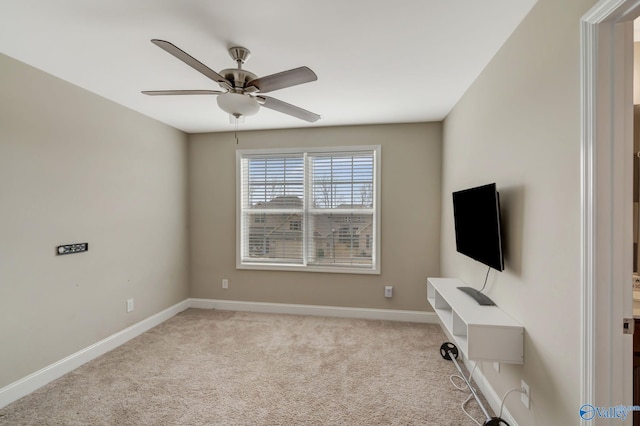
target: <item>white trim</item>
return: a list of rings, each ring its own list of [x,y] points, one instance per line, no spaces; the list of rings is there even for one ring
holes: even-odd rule
[[[190,299],[190,306],[193,308],[222,310],[246,312],[270,313],[334,317],[364,319],[398,321],[420,323],[439,323],[436,314],[432,312],[422,311],[394,310],[330,306],[253,302],[210,299]]]
[[[251,270],[266,271],[270,270],[277,271],[315,272],[326,273],[373,275],[380,275],[381,272],[368,266],[364,267],[350,266],[317,266],[305,264],[288,264],[273,262],[275,263],[254,263],[246,262],[241,264],[237,264],[236,269],[241,270]]]
[[[340,152],[356,154],[365,151],[371,151],[379,149],[380,145],[350,145],[346,146],[327,146],[305,147],[279,148],[246,149],[235,150],[237,155],[246,156],[250,156],[254,155],[258,156],[267,154],[286,155],[292,155],[308,153],[310,154]]]
[[[254,149],[236,150],[236,255],[236,270],[267,270],[359,274],[381,274],[380,256],[381,212],[381,145],[356,145],[349,146],[294,148]],[[309,191],[311,183],[309,179],[309,156],[340,153],[346,155],[364,153],[372,153],[373,159],[373,209],[340,209],[341,214],[365,212],[373,215],[374,233],[372,252],[372,264],[363,266],[355,265],[332,265],[328,264],[316,265],[307,263],[309,243],[313,238],[307,226],[309,219],[309,213],[313,212],[309,205]],[[296,157],[302,155],[304,167],[304,207],[302,211],[305,217],[303,221],[303,255],[300,263],[290,263],[273,259],[263,262],[244,259],[248,242],[247,236],[243,235],[244,213],[243,196],[244,160],[248,158],[267,156],[272,156]],[[267,213],[289,213],[300,212],[300,209],[269,209]],[[336,212],[331,209],[326,209],[325,213]]]
[[[631,234],[630,205],[629,197],[631,154],[629,143],[631,136],[629,119],[631,90],[631,82],[629,57],[631,53],[631,20],[640,13],[640,2],[636,0],[600,0],[581,20],[581,156],[581,318],[581,403],[589,403],[601,406],[628,404],[631,400],[631,339],[622,335],[621,324],[624,313],[630,309],[631,289],[626,278],[631,272],[628,240]],[[589,421],[581,419],[581,425],[588,425]],[[623,424],[632,424],[630,418]]]
[[[596,73],[596,66],[593,54],[597,47],[596,27],[587,20],[591,19],[585,16],[581,24],[581,82],[582,86],[581,101],[582,106],[581,139],[581,254],[581,367],[581,384],[580,403],[586,403],[594,400],[595,364],[595,314],[594,305],[595,281],[594,277],[595,227],[594,223],[595,213],[594,191],[595,169],[593,162],[594,152],[594,127],[595,103],[593,99],[595,95],[595,85],[593,81]]]
[[[90,361],[112,350],[163,322],[190,307],[187,299],[137,323],[98,342],[68,356],[0,389],[0,408],[5,406],[23,397],[54,380]]]

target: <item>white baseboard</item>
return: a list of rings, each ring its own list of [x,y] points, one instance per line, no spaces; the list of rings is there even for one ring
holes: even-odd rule
[[[0,408],[5,406],[32,392],[54,380],[109,351],[121,345],[190,307],[187,299],[162,311],[131,326],[79,351],[64,358],[0,389]]]
[[[221,300],[215,299],[199,299],[193,298],[188,300],[190,301],[190,307],[195,308],[250,312],[321,316],[364,319],[399,321],[421,323],[438,323],[437,315],[433,312],[377,309],[308,305],[255,302]]]
[[[208,299],[192,299],[185,300],[83,349],[60,360],[0,389],[0,409],[39,388],[105,353],[110,351],[154,327],[188,308],[227,310],[251,312],[327,316],[350,318],[387,320],[423,323],[437,323],[437,316],[432,312],[356,308],[253,302],[232,301]]]

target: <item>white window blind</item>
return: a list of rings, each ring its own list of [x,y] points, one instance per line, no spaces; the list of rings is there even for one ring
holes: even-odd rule
[[[366,244],[367,238],[375,239],[374,206],[374,152],[340,152],[338,153],[310,153],[308,157],[307,178],[310,183],[310,204],[307,215],[309,226],[313,231],[308,239],[309,251],[308,263],[317,265],[369,267],[373,265],[373,249]]]
[[[242,262],[303,264],[303,237],[302,220],[304,213],[304,155],[263,155],[246,155],[242,160],[242,218],[241,216],[243,241]]]
[[[284,150],[237,151],[238,180],[238,243],[237,268],[266,269],[288,269],[333,272],[379,273],[378,178],[379,174],[378,159],[380,147],[334,148],[330,150]]]

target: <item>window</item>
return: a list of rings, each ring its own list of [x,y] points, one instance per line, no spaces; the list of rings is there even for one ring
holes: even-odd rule
[[[365,273],[379,273],[379,233],[378,206],[379,146],[365,146],[304,150],[237,150],[237,267],[241,269],[267,269]]]

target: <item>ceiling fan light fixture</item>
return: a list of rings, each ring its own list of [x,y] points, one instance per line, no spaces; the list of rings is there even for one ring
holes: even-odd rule
[[[222,110],[235,117],[254,115],[259,111],[260,107],[259,103],[252,97],[238,93],[229,92],[221,94],[217,97],[217,103]]]

